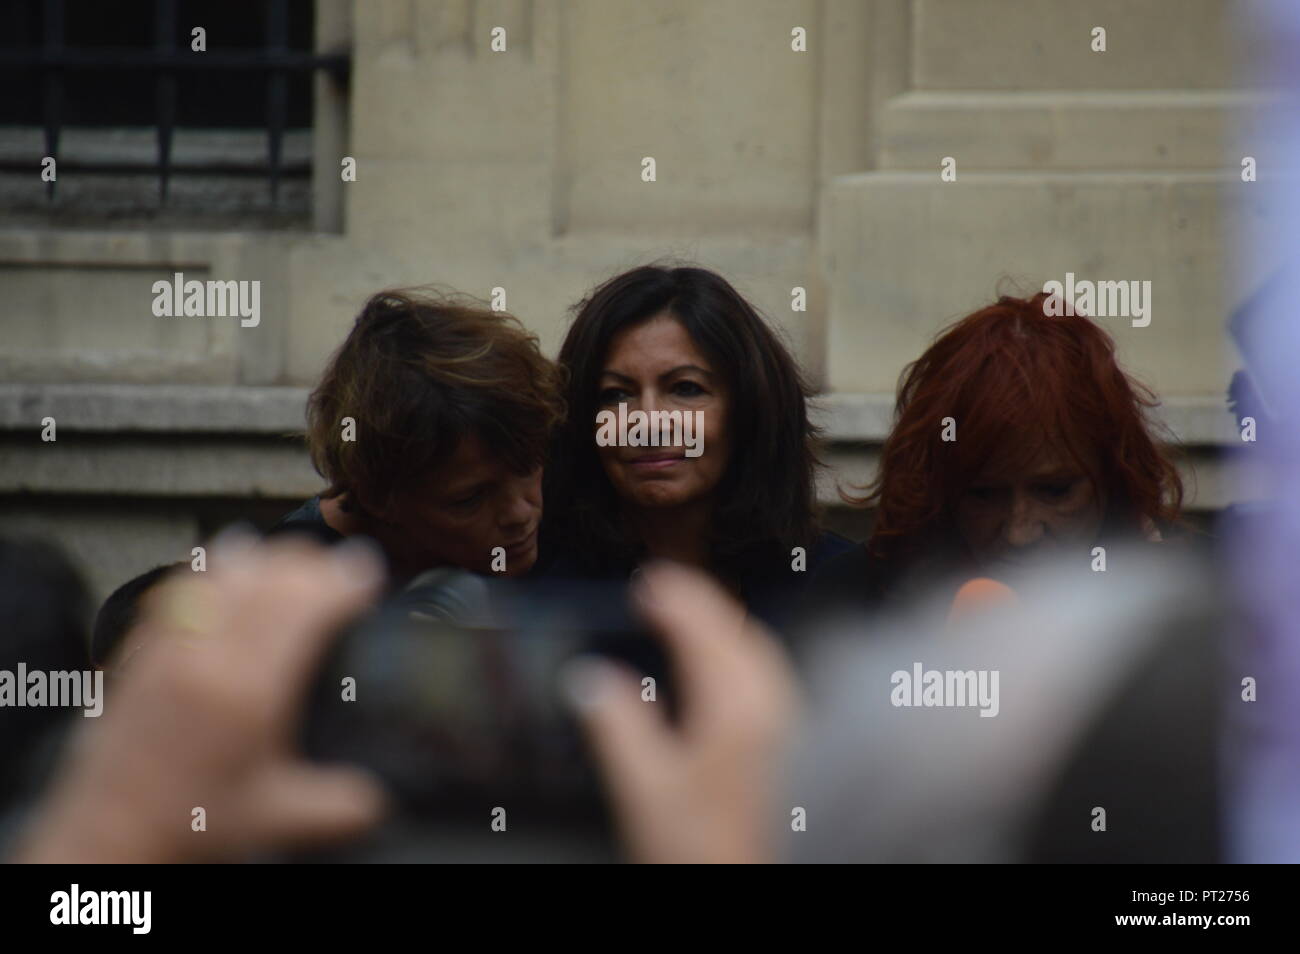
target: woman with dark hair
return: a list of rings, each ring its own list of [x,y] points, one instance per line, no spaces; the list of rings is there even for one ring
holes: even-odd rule
[[[367,301],[350,332],[332,358],[309,401],[307,440],[313,463],[328,485],[320,494],[283,518],[271,532],[301,531],[327,542],[358,534],[373,538],[385,552],[393,582],[402,583],[424,569],[445,565],[514,577],[529,571],[536,560],[542,507],[541,475],[546,446],[563,409],[555,366],[539,352],[536,339],[512,317],[456,296],[432,295],[414,289],[378,292]]]
[[[819,530],[815,514],[816,431],[807,416],[808,389],[793,358],[749,302],[718,274],[699,268],[643,266],[609,279],[581,302],[558,361],[566,376],[567,421],[557,434],[547,471],[548,515],[542,541],[550,554],[548,574],[626,578],[645,558],[669,559],[708,570],[767,619],[779,617],[812,569],[850,542]],[[638,415],[678,416],[685,427],[661,441],[637,438],[632,430],[612,441],[613,424]]]
[[[1044,311],[1045,292],[1026,300],[1007,296],[951,325],[901,376],[893,428],[883,446],[877,478],[863,497],[846,497],[852,504],[876,507],[874,529],[867,543],[826,566],[811,589],[818,600],[873,605],[886,598],[905,595],[944,576],[997,577],[1042,558],[1068,552],[1089,568],[1095,546],[1125,539],[1156,540],[1179,520],[1183,490],[1177,470],[1157,441],[1157,428],[1146,413],[1159,403],[1153,393],[1118,367],[1113,340],[1087,316],[1051,316]]]

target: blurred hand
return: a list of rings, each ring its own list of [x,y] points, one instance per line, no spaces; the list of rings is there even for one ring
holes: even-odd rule
[[[595,753],[630,857],[640,862],[757,862],[774,860],[778,837],[785,829],[776,800],[779,768],[798,711],[794,676],[782,649],[762,626],[746,618],[746,611],[705,574],[666,563],[646,568],[635,586],[640,610],[664,641],[674,667],[681,725],[670,726],[658,703],[642,702],[640,678],[622,666],[595,660],[576,661],[565,683]]]
[[[122,669],[120,680],[110,689],[103,717],[88,722],[71,746],[61,773],[14,859],[27,862],[156,862],[240,857],[256,850],[304,845],[357,833],[379,820],[385,799],[375,780],[358,769],[310,764],[294,752],[294,735],[309,680],[332,634],[379,592],[383,572],[377,557],[359,546],[344,544],[327,551],[299,540],[261,545],[248,538],[224,537],[212,545],[207,572],[189,574],[163,585],[147,600],[138,632],[142,645]],[[205,809],[207,831],[192,831],[192,810]]]

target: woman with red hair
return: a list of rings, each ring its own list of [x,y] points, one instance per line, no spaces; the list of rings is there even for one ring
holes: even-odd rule
[[[1027,300],[1007,296],[948,327],[900,379],[894,426],[883,447],[878,475],[862,497],[845,497],[852,504],[877,508],[872,535],[865,544],[825,565],[813,590],[825,597],[848,595],[857,606],[901,596],[943,577],[1000,576],[1044,557],[1068,554],[1089,568],[1095,546],[1126,538],[1153,540],[1179,519],[1183,490],[1178,472],[1156,440],[1157,427],[1146,413],[1158,403],[1153,393],[1118,367],[1111,337],[1085,315],[1050,316],[1044,312],[1045,292]]]

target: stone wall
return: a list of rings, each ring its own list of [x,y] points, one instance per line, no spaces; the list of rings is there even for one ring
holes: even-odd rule
[[[285,435],[299,427],[306,389],[369,292],[386,286],[437,282],[486,298],[495,286],[553,354],[566,328],[569,308],[590,286],[628,266],[673,256],[719,269],[768,314],[823,388],[832,465],[821,495],[833,504],[835,480],[865,480],[888,424],[891,392],[900,370],[943,325],[988,300],[1008,281],[1027,291],[1070,270],[1083,277],[1153,281],[1151,326],[1111,322],[1124,362],[1170,399],[1165,416],[1190,447],[1186,465],[1197,483],[1196,509],[1212,510],[1230,499],[1220,450],[1235,438],[1221,399],[1234,361],[1222,325],[1241,296],[1230,276],[1231,206],[1259,219],[1269,212],[1241,202],[1240,147],[1232,135],[1261,98],[1236,75],[1245,6],[1228,0],[1172,0],[1020,3],[1009,0],[491,0],[317,0],[318,48],[349,47],[354,62],[348,90],[317,80],[311,225],[229,229],[195,215],[68,219],[76,189],[62,190],[59,209],[0,223],[0,529],[46,533],[74,548],[99,594],[154,564],[183,558],[210,529],[241,513],[262,521],[317,486],[304,454]],[[152,283],[180,271],[188,277],[262,281],[261,324],[245,329],[235,319],[157,318],[151,313]],[[40,419],[57,418],[58,442],[40,441]],[[341,157],[356,158],[356,182],[340,182]],[[1092,28],[1107,27],[1107,52],[1090,50]],[[490,51],[491,29],[505,27],[507,50]],[[791,30],[806,29],[807,52],[791,51]],[[807,311],[791,310],[794,287],[808,289]],[[657,181],[641,181],[643,158],[655,158]],[[956,159],[956,180],[940,180],[943,158]],[[837,526],[860,527],[860,516],[835,513]],[[1269,268],[1261,261],[1248,268],[1247,286]]]

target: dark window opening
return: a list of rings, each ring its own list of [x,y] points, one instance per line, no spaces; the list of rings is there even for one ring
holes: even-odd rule
[[[314,52],[314,0],[159,0],[121,3],[92,0],[13,0],[0,14],[0,79],[7,91],[0,104],[0,205],[30,210],[45,155],[57,160],[57,180],[40,184],[50,209],[57,205],[67,218],[99,212],[110,218],[189,205],[193,211],[259,207],[265,213],[303,212],[310,200],[313,79],[320,71],[345,84],[349,62],[346,52]],[[191,49],[196,26],[205,29],[205,51]],[[153,187],[153,202],[142,203],[146,185]]]

